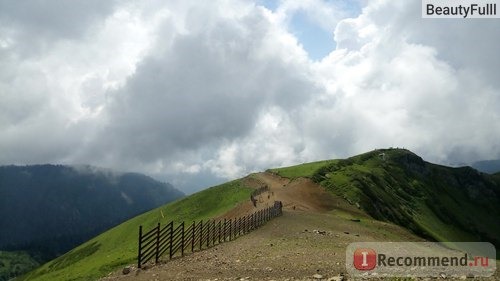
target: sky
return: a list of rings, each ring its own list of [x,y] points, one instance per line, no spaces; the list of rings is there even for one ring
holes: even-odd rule
[[[187,193],[257,171],[318,160],[347,157],[378,148],[401,147],[409,149],[431,162],[444,164],[470,163],[477,160],[500,159],[500,90],[499,67],[500,19],[421,19],[421,1],[356,0],[350,1],[292,0],[136,1],[89,0],[83,1],[18,1],[0,0],[0,165],[53,163],[73,165],[88,164],[123,171],[141,172],[171,183]]]

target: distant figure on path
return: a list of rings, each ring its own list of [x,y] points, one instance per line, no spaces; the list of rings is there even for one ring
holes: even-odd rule
[[[255,207],[256,207],[257,201],[254,197],[253,194],[250,196],[250,199],[252,202],[254,206]]]

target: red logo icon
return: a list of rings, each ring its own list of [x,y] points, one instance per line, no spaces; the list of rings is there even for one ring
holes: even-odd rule
[[[372,249],[366,249],[360,248],[362,249],[357,249],[354,253],[354,266],[356,269],[365,271],[374,269],[376,266],[376,252]]]

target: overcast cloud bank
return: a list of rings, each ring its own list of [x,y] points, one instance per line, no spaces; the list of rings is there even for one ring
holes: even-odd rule
[[[447,20],[421,19],[420,1],[368,1],[357,17],[345,17],[353,13],[347,5],[312,0],[300,5],[293,1],[282,1],[274,11],[248,1],[174,1],[120,2],[86,1],[79,5],[61,5],[65,1],[51,1],[39,7],[34,2],[0,1],[0,164],[62,163],[67,164],[89,164],[117,169],[144,172],[170,181],[188,192],[216,181],[238,177],[252,171],[316,160],[348,156],[381,147],[405,147],[432,161],[442,163],[467,163],[478,160],[500,158],[500,82],[498,78],[500,22],[495,20]],[[290,18],[298,11],[304,11],[322,29],[330,29],[337,48],[320,61],[310,59],[306,50],[290,30]]]

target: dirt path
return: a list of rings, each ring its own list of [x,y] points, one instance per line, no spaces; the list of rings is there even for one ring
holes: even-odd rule
[[[345,250],[348,243],[364,241],[424,241],[406,230],[394,225],[374,220],[344,200],[328,193],[310,181],[305,179],[290,181],[268,173],[251,174],[251,179],[246,179],[246,184],[255,188],[268,185],[270,189],[269,193],[262,193],[255,208],[251,202],[242,203],[222,217],[235,217],[263,208],[277,200],[283,201],[285,209],[283,216],[276,218],[257,230],[236,239],[203,251],[197,252],[142,270],[133,269],[128,275],[123,275],[121,271],[113,273],[102,280],[138,280],[256,280],[319,280],[312,277],[316,274],[322,275],[324,281],[344,274],[344,280],[351,280],[345,269]]]
[[[320,213],[296,211],[285,211],[284,215],[269,222],[260,229],[243,236],[233,241],[224,243],[210,249],[188,255],[145,270],[135,270],[126,276],[118,272],[110,276],[106,280],[256,280],[311,280],[314,274],[321,274],[325,279],[345,273],[345,249],[348,244],[355,241],[372,241],[387,238],[385,232],[396,233],[404,240],[419,240],[399,227],[390,226],[390,230],[378,231],[388,226],[381,222],[354,222],[349,219],[349,214],[341,212]]]
[[[290,181],[290,180],[271,173],[264,172],[250,175],[243,180],[244,184],[256,189],[265,186],[269,187],[269,191],[261,194],[257,196],[257,205],[255,208],[250,201],[241,204],[222,216],[222,218],[233,218],[248,214],[273,205],[275,201],[282,201],[285,210],[294,211],[321,212],[321,213],[330,211],[334,209],[339,209],[350,212],[357,213],[364,215],[362,211],[358,210],[355,206],[351,205],[341,198],[331,194],[310,180],[305,178],[301,178]]]

